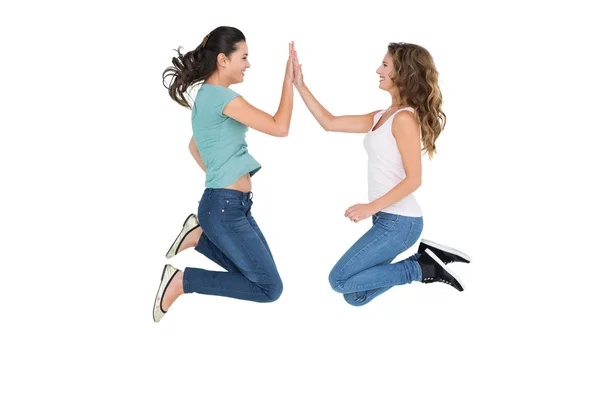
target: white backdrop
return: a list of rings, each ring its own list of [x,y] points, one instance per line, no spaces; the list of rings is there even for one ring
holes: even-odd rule
[[[598,93],[597,20],[586,2],[395,2],[348,2],[290,3],[229,0],[225,2],[32,2],[1,6],[2,76],[1,158],[2,174],[2,342],[0,398],[9,399],[58,398],[341,399],[463,399],[598,398],[600,391],[592,381],[598,370],[598,305],[597,197]],[[366,159],[361,135],[324,132],[296,94],[289,137],[277,139],[251,129],[247,136],[250,152],[264,167],[254,178],[254,215],[271,246],[284,283],[283,295],[275,304],[261,304],[193,294],[180,297],[159,325],[153,322],[150,313],[167,250],[188,214],[195,211],[204,187],[204,175],[186,149],[192,132],[188,111],[170,99],[160,77],[180,45],[188,52],[218,25],[236,26],[246,34],[251,64],[243,84],[231,86],[254,105],[273,115],[278,107],[289,42],[294,39],[309,89],[334,114],[360,114],[389,107],[390,95],[378,89],[377,69],[390,41],[413,42],[428,48],[438,66],[448,125],[437,142],[438,153],[431,162],[423,157],[423,185],[415,194],[425,213],[424,237],[468,252],[473,263],[452,265],[466,286],[462,294],[443,284],[397,286],[361,309],[350,306],[328,286],[327,274],[342,254],[369,228],[370,219],[354,225],[342,215],[349,206],[367,200]],[[174,266],[219,269],[203,256],[189,249],[170,261]]]

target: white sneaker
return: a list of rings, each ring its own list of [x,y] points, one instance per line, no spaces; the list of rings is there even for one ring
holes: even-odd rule
[[[175,275],[179,270],[175,268],[171,265],[167,263],[164,268],[162,273],[161,280],[155,299],[153,311],[153,318],[155,322],[159,322],[166,313],[162,308],[162,300],[168,286],[172,280]]]
[[[166,254],[166,258],[169,259],[176,255],[178,253],[180,245],[190,232],[198,227],[199,223],[196,214],[190,214],[186,219],[184,223],[181,231],[171,246]]]

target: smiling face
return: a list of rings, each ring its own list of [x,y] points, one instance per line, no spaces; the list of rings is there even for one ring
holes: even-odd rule
[[[381,66],[375,71],[379,76],[380,80],[379,84],[379,88],[387,91],[391,91],[394,87],[394,83],[392,79],[394,76],[394,66],[392,56],[388,51],[384,57]]]
[[[231,54],[229,58],[226,63],[225,69],[225,73],[229,80],[233,83],[238,83],[243,82],[244,78],[245,70],[251,66],[248,60],[248,47],[245,41],[241,41],[236,44],[237,50]]]

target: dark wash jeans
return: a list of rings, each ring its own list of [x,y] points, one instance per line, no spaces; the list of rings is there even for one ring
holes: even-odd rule
[[[196,268],[185,268],[183,278],[183,287],[185,294],[190,292],[228,297],[257,302],[273,302],[279,298],[283,289],[283,285],[267,242],[251,214],[252,200],[252,192],[242,192],[237,190],[221,188],[206,188],[198,206],[198,221],[203,232],[195,249],[227,271],[212,271]]]

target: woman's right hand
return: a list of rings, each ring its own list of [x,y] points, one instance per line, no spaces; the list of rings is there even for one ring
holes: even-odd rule
[[[304,85],[302,69],[302,65],[299,63],[296,50],[295,49],[295,44],[292,40],[292,49],[293,61],[294,81],[294,85],[298,88],[303,86]]]

